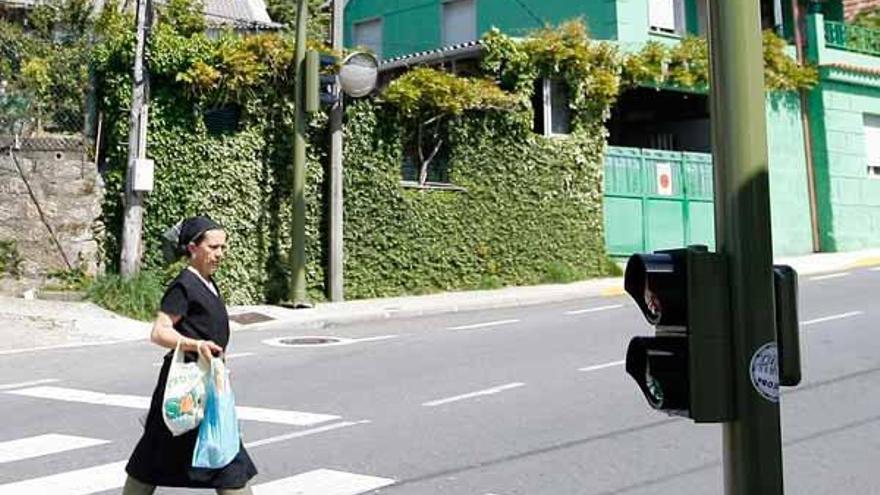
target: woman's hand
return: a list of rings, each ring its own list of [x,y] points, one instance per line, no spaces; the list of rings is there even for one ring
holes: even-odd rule
[[[208,340],[199,340],[196,346],[198,353],[207,361],[209,362],[212,357],[222,356],[223,351],[222,347],[212,341]]]

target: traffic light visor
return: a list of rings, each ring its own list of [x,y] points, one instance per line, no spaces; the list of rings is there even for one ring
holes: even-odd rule
[[[686,323],[686,279],[684,250],[680,252],[662,252],[651,254],[636,254],[630,257],[626,267],[624,288],[641,310],[649,324],[654,325],[683,327]]]

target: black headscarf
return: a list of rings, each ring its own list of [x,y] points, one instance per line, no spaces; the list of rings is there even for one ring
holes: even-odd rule
[[[169,263],[183,256],[187,253],[187,245],[197,240],[206,232],[210,230],[219,230],[223,229],[222,225],[207,216],[200,215],[187,218],[169,229],[163,235],[163,253],[166,260]]]

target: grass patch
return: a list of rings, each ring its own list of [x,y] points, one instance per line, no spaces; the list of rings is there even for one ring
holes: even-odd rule
[[[130,278],[125,278],[115,274],[104,275],[97,278],[88,286],[86,293],[88,299],[98,305],[115,313],[143,321],[150,321],[154,319],[164,292],[161,276],[145,270]]]

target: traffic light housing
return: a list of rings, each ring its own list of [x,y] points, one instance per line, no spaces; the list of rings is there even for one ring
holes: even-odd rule
[[[308,50],[306,54],[305,67],[305,84],[304,107],[307,113],[313,113],[319,111],[322,104],[327,105],[335,104],[339,98],[337,68],[338,60],[335,56],[321,53],[316,50]]]
[[[706,251],[704,246],[633,255],[628,262],[625,275],[625,290],[633,298],[648,322],[656,327],[655,337],[634,337],[627,350],[626,370],[635,380],[651,407],[675,415],[688,417],[697,422],[722,422],[731,420],[734,414],[733,401],[727,270],[722,255]]]
[[[634,379],[651,407],[673,415],[688,417],[699,423],[727,422],[734,419],[735,413],[729,284],[727,263],[724,255],[709,252],[704,246],[692,246],[687,248],[632,255],[627,264],[624,289],[634,300],[648,322],[656,328],[654,337],[634,337],[627,348],[626,371]],[[800,380],[800,362],[797,307],[797,273],[787,265],[773,268],[780,386],[796,386]]]

